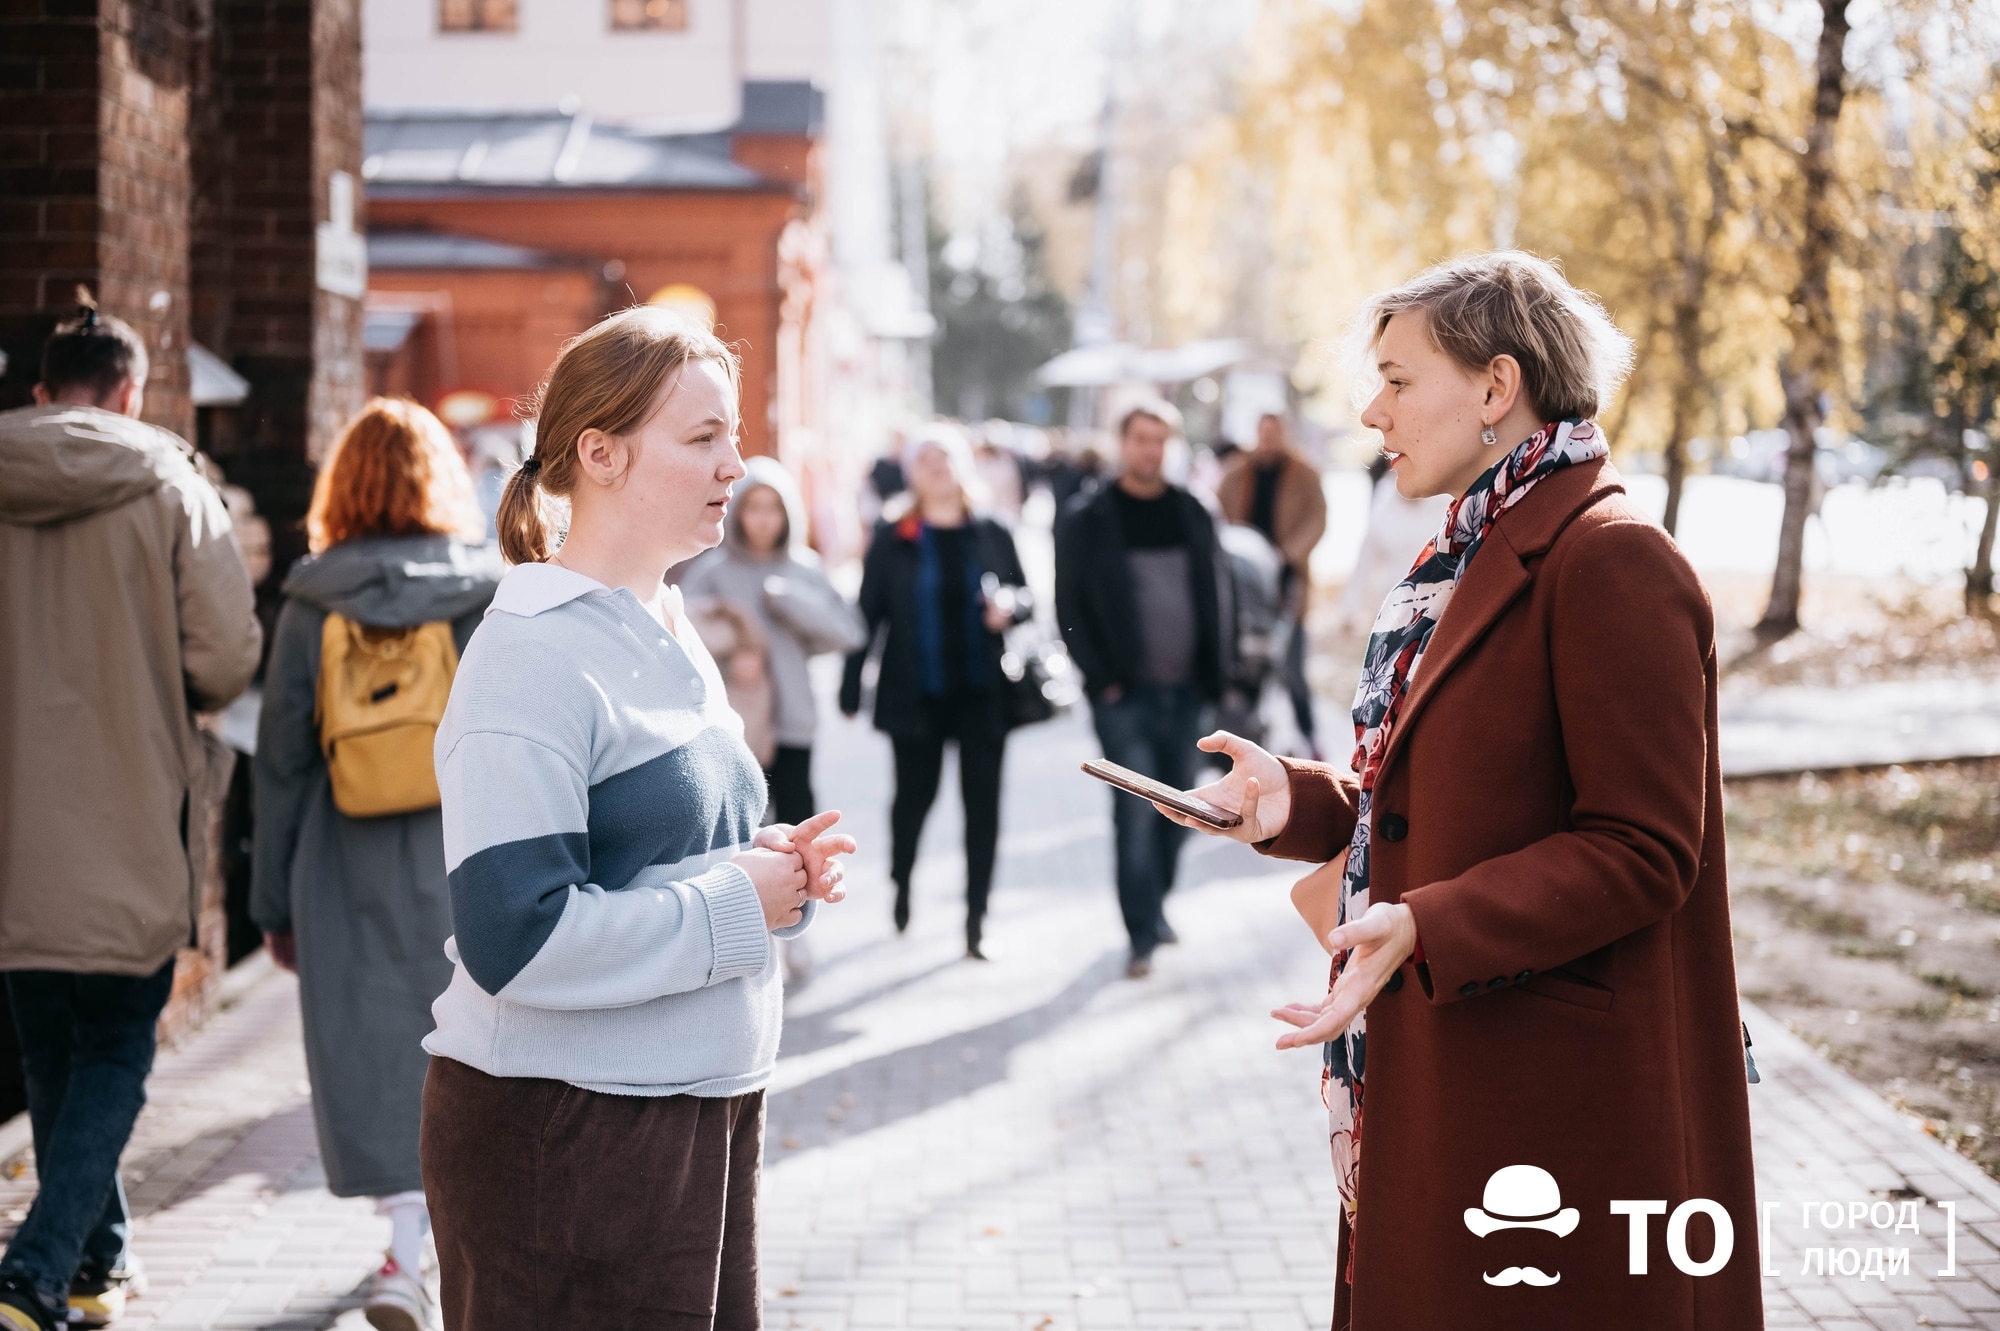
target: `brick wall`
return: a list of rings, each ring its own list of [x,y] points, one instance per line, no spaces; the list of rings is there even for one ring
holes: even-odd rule
[[[94,8],[30,3],[0,9],[0,318],[6,325],[7,407],[26,401],[49,311],[68,299],[75,284],[96,281],[98,98],[100,67],[98,24]]]
[[[610,292],[610,308],[619,308],[673,282],[698,286],[716,302],[719,334],[739,348],[744,368],[741,408],[743,445],[747,453],[775,453],[776,348],[780,326],[779,238],[798,206],[789,191],[775,190],[721,193],[542,191],[454,197],[374,197],[369,204],[369,223],[377,229],[419,229],[467,235],[623,264],[622,276]],[[456,293],[456,278],[440,273],[433,285]],[[459,371],[467,379],[477,367],[465,363]],[[518,391],[533,387],[526,378]]]
[[[24,402],[37,374],[40,344],[55,320],[73,312],[76,285],[92,287],[102,308],[134,324],[153,353],[145,417],[182,434],[192,433],[193,415],[187,394],[188,264],[185,241],[189,190],[188,142],[190,15],[188,0],[41,0],[0,9],[0,342],[10,362],[0,386],[0,407]]]
[[[144,417],[191,438],[194,426],[186,358],[189,325],[187,228],[190,185],[188,143],[190,33],[185,4],[166,0],[103,0],[100,31],[98,295],[102,306],[133,323],[145,335],[152,362]]]
[[[329,218],[328,182],[335,171],[345,172],[353,179],[352,223],[360,229],[365,213],[361,179],[363,151],[361,0],[321,0],[313,6],[313,214],[315,221]],[[308,412],[308,454],[315,460],[322,458],[343,425],[366,401],[366,381],[362,341],[363,301],[316,289],[314,295],[312,356],[314,368]]]
[[[248,488],[272,526],[274,568],[280,575],[305,549],[302,523],[314,479],[313,463],[364,396],[360,303],[317,289],[313,228],[328,215],[327,180],[336,168],[360,179],[361,140],[359,0],[216,0],[199,57],[207,83],[197,119],[193,253],[196,337],[230,362],[251,384],[231,441],[217,456],[232,480]],[[267,585],[262,596],[267,616],[275,610],[275,587]]]

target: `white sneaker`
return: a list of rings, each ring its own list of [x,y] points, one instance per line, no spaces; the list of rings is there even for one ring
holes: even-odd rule
[[[419,1276],[400,1267],[393,1257],[388,1257],[373,1278],[364,1311],[367,1322],[378,1331],[430,1331],[433,1326],[431,1297]]]

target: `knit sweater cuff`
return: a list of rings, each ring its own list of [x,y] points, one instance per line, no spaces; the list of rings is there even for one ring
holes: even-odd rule
[[[772,930],[772,936],[781,939],[791,939],[803,933],[812,924],[819,902],[809,899],[800,907],[800,918],[797,923]]]
[[[745,870],[732,863],[720,864],[689,881],[689,885],[699,891],[707,908],[714,958],[709,984],[760,974],[767,963],[770,945],[763,910],[754,885]]]

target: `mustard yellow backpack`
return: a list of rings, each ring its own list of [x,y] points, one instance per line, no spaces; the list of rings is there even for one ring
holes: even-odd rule
[[[459,659],[449,621],[437,621],[402,630],[367,627],[335,612],[325,618],[315,714],[336,808],[350,817],[386,816],[437,807],[441,801],[434,768],[433,746]]]

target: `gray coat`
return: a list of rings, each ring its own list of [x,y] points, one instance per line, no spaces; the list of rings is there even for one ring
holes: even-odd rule
[[[323,624],[329,610],[374,627],[402,627],[450,619],[461,651],[482,617],[504,568],[496,550],[439,536],[357,539],[300,562],[288,576],[269,663],[253,770],[255,823],[251,912],[261,929],[296,934],[306,1049],[318,1136],[331,1190],[338,1196],[383,1196],[422,1188],[417,1133],[427,1058],[420,1043],[432,1028],[430,1004],[450,983],[452,967],[443,950],[452,927],[439,810],[365,819],[347,818],[334,807],[314,716]]]
[[[756,618],[767,639],[773,699],[773,732],[777,745],[809,749],[817,728],[817,708],[806,663],[814,655],[855,652],[867,639],[861,614],[831,585],[813,553],[795,538],[803,531],[800,499],[788,473],[774,459],[754,457],[747,460],[748,473],[727,513],[724,543],[689,563],[679,582],[687,598],[716,597],[738,605]],[[787,525],[778,553],[762,558],[752,553],[744,542],[737,519],[743,497],[759,486],[771,487],[786,507]]]

